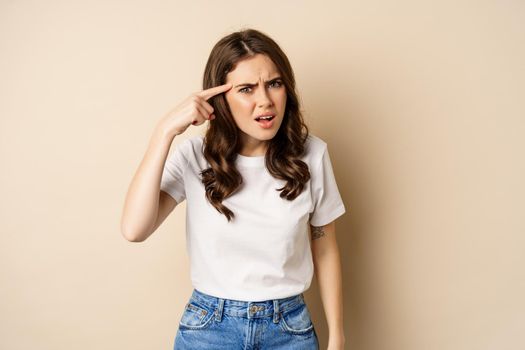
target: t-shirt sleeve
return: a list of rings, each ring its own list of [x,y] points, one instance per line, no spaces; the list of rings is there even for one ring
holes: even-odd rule
[[[346,210],[337,186],[330,159],[327,147],[325,147],[320,164],[311,176],[312,180],[311,182],[314,205],[313,211],[310,216],[310,225],[315,226],[322,226],[330,223],[340,216],[344,214]]]
[[[165,192],[175,199],[178,204],[185,200],[186,196],[184,179],[184,175],[188,162],[187,150],[190,145],[189,140],[185,140],[178,145],[176,147],[166,160],[162,175],[160,186],[160,190]]]

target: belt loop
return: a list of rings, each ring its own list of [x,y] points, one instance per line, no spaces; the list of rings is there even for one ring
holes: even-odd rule
[[[274,323],[278,323],[279,321],[279,301],[278,299],[274,299],[273,302],[274,314],[273,321]]]
[[[222,313],[223,313],[224,299],[222,298],[218,298],[218,305],[215,311],[215,319],[219,322],[221,321]]]

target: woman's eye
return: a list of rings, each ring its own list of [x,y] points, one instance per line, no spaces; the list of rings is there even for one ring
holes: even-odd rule
[[[282,82],[278,81],[275,81],[268,85],[275,87],[281,87],[283,85]],[[252,89],[249,87],[245,87],[239,90],[238,91],[238,92],[243,93],[247,93],[250,92],[246,89]]]

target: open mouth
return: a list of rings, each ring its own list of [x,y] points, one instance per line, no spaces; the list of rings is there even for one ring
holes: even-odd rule
[[[254,119],[258,122],[261,121],[269,121],[273,119],[275,117],[273,116],[265,116],[261,117],[258,117]]]
[[[273,126],[273,119],[276,117],[272,115],[269,116],[263,116],[255,118],[255,120],[258,124],[258,125],[264,129],[271,129]]]

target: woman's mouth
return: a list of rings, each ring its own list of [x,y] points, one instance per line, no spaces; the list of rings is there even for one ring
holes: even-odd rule
[[[270,116],[263,116],[255,118],[255,121],[263,128],[267,129],[272,127],[273,125],[273,119],[276,117],[272,115]]]

